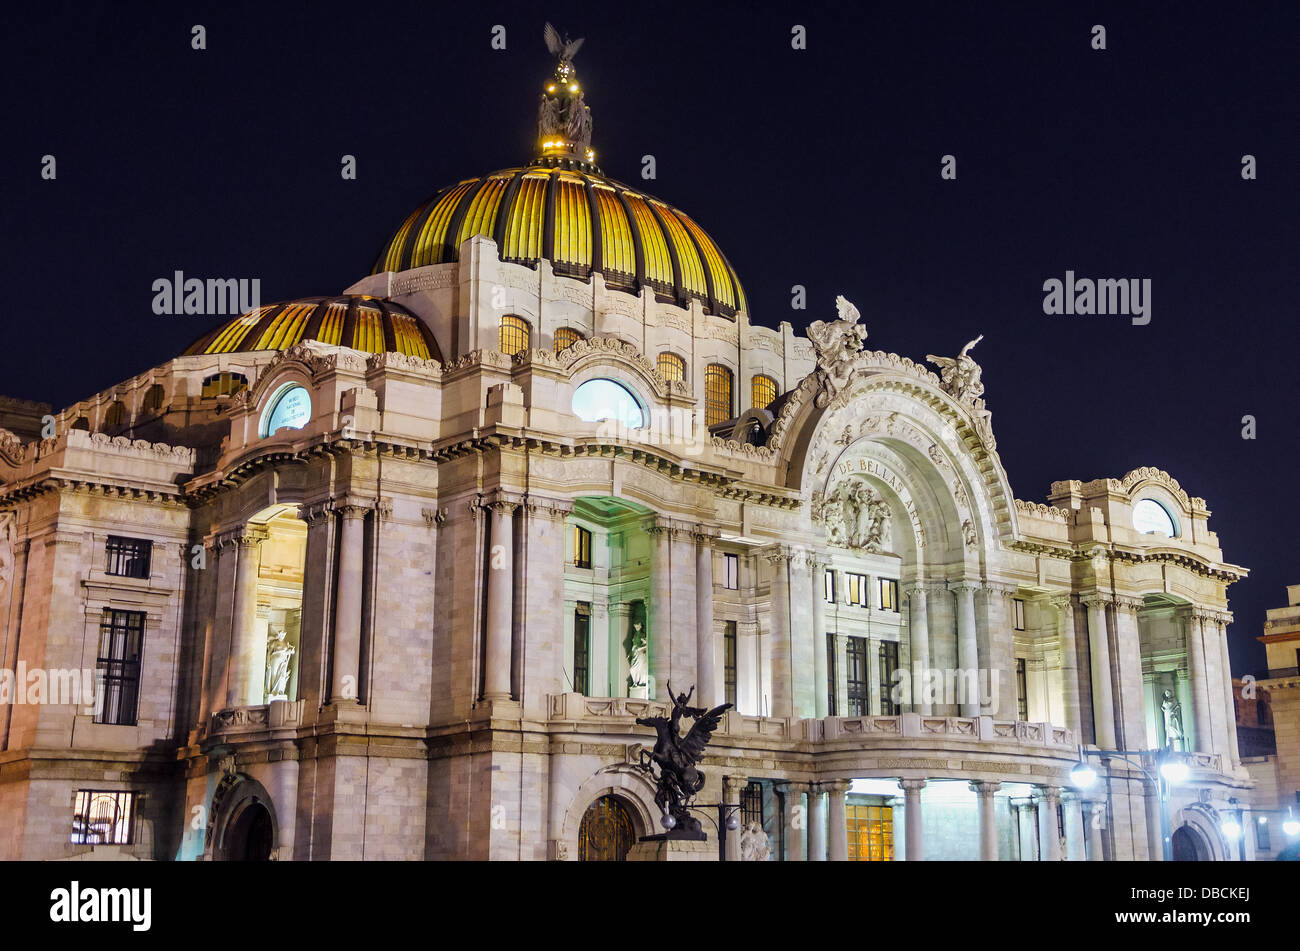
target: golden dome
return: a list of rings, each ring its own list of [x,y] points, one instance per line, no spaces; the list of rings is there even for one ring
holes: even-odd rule
[[[371,273],[396,271],[456,261],[462,242],[478,234],[495,240],[501,260],[531,266],[546,258],[556,273],[585,280],[599,271],[608,287],[636,294],[642,285],[651,287],[659,298],[685,305],[693,298],[700,299],[708,312],[731,318],[746,304],[737,274],[710,237],[683,212],[626,185],[604,177],[590,164],[548,155],[526,166],[465,180],[439,191],[406,219],[380,253]]]
[[[314,297],[263,306],[231,320],[206,334],[184,351],[184,356],[286,349],[304,340],[313,340],[374,353],[395,352],[410,356],[441,361],[442,357],[433,335],[418,317],[406,309],[389,301],[362,295]]]

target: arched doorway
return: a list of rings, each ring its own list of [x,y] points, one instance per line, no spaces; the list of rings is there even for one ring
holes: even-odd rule
[[[1200,833],[1185,824],[1174,831],[1171,838],[1172,850],[1172,857],[1174,861],[1206,861],[1210,858],[1208,849]]]
[[[274,833],[271,815],[262,803],[252,799],[233,820],[224,837],[225,858],[230,861],[268,861],[271,855]]]
[[[595,800],[584,814],[580,824],[578,856],[580,861],[625,861],[628,853],[635,840],[635,835],[631,812],[617,796],[605,795]]]

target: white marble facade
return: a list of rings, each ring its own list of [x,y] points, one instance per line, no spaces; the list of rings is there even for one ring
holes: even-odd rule
[[[648,288],[638,295],[500,260],[490,238],[470,238],[455,262],[365,278],[347,291],[393,299],[426,321],[446,358],[442,363],[303,342],[284,350],[177,358],[60,412],[10,399],[0,410],[0,628],[0,668],[96,669],[105,607],[145,614],[136,722],[110,725],[72,703],[0,706],[0,859],[85,857],[92,847],[69,841],[78,790],[134,791],[134,832],[120,854],[156,859],[234,858],[261,834],[277,859],[577,859],[582,816],[600,796],[618,796],[638,835],[658,830],[650,783],[631,764],[652,735],[632,720],[663,703],[669,681],[710,704],[735,700],[711,746],[702,802],[738,802],[747,781],[761,781],[769,810],[784,802],[773,857],[846,858],[845,816],[863,789],[893,809],[895,858],[1143,859],[1159,855],[1158,808],[1139,772],[1114,761],[1110,796],[1070,790],[1079,748],[1148,750],[1164,745],[1163,689],[1177,697],[1192,776],[1172,791],[1171,822],[1202,837],[1208,857],[1231,857],[1214,818],[1230,797],[1249,798],[1249,779],[1238,763],[1226,645],[1227,587],[1246,572],[1224,561],[1205,505],[1159,468],[1053,485],[1045,503],[1014,498],[969,350],[938,368],[862,347],[851,307],[805,336],[660,300]],[[631,391],[649,425],[632,431],[575,417],[574,389],[600,377]],[[890,664],[978,680],[976,694],[907,697],[896,707],[884,688]],[[149,577],[123,578],[104,570],[109,535],[152,542]],[[268,404],[289,382],[306,388],[311,409],[302,426],[261,435]],[[734,425],[703,427],[705,366],[731,369]],[[278,631],[292,647],[293,685],[268,703],[266,683]],[[507,313],[529,321],[531,345],[510,357],[498,351],[498,324]],[[1151,499],[1172,517],[1174,537],[1134,530],[1133,504]],[[250,386],[232,395],[202,397],[201,382],[222,371],[245,374]],[[773,410],[749,408],[750,379],[761,372],[779,384]],[[646,632],[646,688],[630,683],[633,624]],[[684,380],[665,380],[655,360],[666,351],[685,360]],[[122,435],[108,435],[107,407],[126,406]],[[556,354],[553,333],[563,326],[584,338]],[[995,400],[1038,398],[995,379]],[[591,533],[589,564],[575,551],[578,527]],[[249,832],[257,808],[269,815],[269,830]],[[52,438],[35,431],[46,412],[56,419]],[[810,828],[789,822],[795,806],[808,809]]]

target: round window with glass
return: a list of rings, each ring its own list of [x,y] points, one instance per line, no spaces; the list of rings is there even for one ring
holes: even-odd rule
[[[583,383],[575,390],[571,405],[573,414],[584,421],[593,422],[612,420],[629,429],[641,428],[644,424],[645,416],[640,403],[632,391],[622,384],[610,379],[598,378]]]
[[[263,416],[261,436],[270,436],[282,428],[301,429],[311,419],[311,403],[309,391],[303,385],[289,384],[280,389],[269,402]]]
[[[1176,523],[1166,507],[1152,498],[1138,500],[1133,507],[1133,527],[1138,533],[1160,535],[1171,538],[1176,537],[1177,533]]]

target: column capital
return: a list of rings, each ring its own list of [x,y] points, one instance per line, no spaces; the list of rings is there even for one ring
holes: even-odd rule
[[[1117,596],[1114,600],[1116,608],[1128,612],[1135,613],[1141,609],[1144,605],[1144,601],[1141,597],[1125,596]]]
[[[974,593],[984,587],[980,582],[968,579],[949,581],[945,584],[947,589],[957,595],[968,594],[973,597]]]
[[[363,518],[371,511],[377,509],[377,500],[351,495],[345,495],[332,498],[326,503],[329,511],[341,515],[344,519]]]
[[[732,775],[723,775],[724,798],[728,804],[734,804],[739,801],[740,794],[748,787],[748,777],[744,775],[736,774]]]
[[[1060,798],[1062,791],[1062,787],[1053,785],[1041,785],[1036,788],[1033,794],[1035,798],[1050,804],[1057,802]]]
[[[788,796],[802,794],[810,792],[812,784],[805,781],[795,781],[786,780],[775,783],[777,787]]]
[[[992,797],[1002,786],[1001,781],[988,781],[978,780],[969,782],[969,788],[982,798],[987,797]]]
[[[925,779],[900,779],[899,784],[905,792],[914,792],[919,793],[922,789],[926,787],[928,781]]]
[[[1104,609],[1114,603],[1113,597],[1107,594],[1100,592],[1091,592],[1080,595],[1079,601],[1090,608],[1097,607]]]
[[[220,533],[216,537],[216,547],[221,548],[229,547],[250,548],[255,547],[268,537],[268,531],[265,526],[245,524]]]
[[[927,585],[923,582],[914,582],[904,587],[904,594],[909,600],[915,598],[923,602],[926,595]]]
[[[446,519],[449,511],[445,508],[440,508],[436,507],[422,507],[421,514],[427,527],[431,529],[436,525],[441,525]]]
[[[998,596],[1005,599],[1015,597],[1019,591],[1018,585],[1003,582],[988,580],[977,582],[978,586],[988,598]]]
[[[712,546],[720,537],[720,529],[716,526],[708,525],[701,523],[697,523],[693,529],[693,534],[696,541],[700,546],[708,548]]]
[[[809,550],[806,554],[806,559],[809,570],[815,572],[820,569],[824,569],[830,566],[830,557],[827,551]]]
[[[851,787],[851,781],[846,779],[832,779],[834,780],[822,781],[820,785],[823,790],[833,795],[842,796],[848,792]]]
[[[574,511],[574,504],[571,500],[541,496],[528,493],[523,500],[523,504],[529,517],[536,519],[548,519],[561,522]]]
[[[297,512],[298,518],[310,526],[330,519],[332,511],[331,503],[328,499],[315,502],[299,504]]]
[[[1069,610],[1073,605],[1074,595],[1069,592],[1058,592],[1050,594],[1049,598],[1051,605],[1059,611]]]

